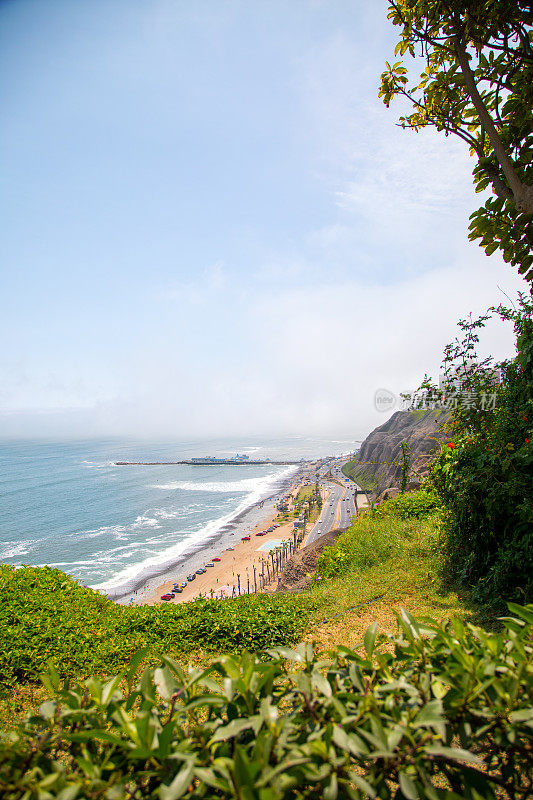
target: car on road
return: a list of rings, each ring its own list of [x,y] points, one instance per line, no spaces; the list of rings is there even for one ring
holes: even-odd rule
[[[172,593],[167,593],[161,596],[161,600],[168,601],[172,600],[174,598],[174,594]]]
[[[215,557],[211,560],[214,562],[219,562],[222,560],[218,557]]]
[[[191,575],[187,576],[187,580],[188,582],[192,582],[196,578],[196,574],[189,574]]]
[[[196,574],[199,575],[206,573],[206,569],[202,567],[197,570],[196,569]]]

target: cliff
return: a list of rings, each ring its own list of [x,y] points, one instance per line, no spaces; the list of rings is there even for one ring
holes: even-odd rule
[[[378,499],[389,487],[399,487],[402,458],[401,443],[406,442],[411,449],[409,480],[412,489],[427,475],[428,467],[440,443],[445,438],[440,429],[447,418],[446,412],[433,410],[397,411],[383,424],[370,433],[363,443],[355,459],[344,466],[343,472],[353,478],[373,499]]]

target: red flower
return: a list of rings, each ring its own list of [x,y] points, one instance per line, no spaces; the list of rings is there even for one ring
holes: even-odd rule
[[[522,364],[519,368],[519,372],[521,373],[525,372],[524,371]]]
[[[522,421],[525,422],[529,421],[528,420],[527,416],[524,416]]]
[[[525,438],[525,441],[528,445],[530,441],[530,438]]]
[[[456,445],[452,442],[448,442],[447,445],[448,448],[453,449],[455,446]]]

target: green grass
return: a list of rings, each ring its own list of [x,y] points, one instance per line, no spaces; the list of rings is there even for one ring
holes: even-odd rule
[[[299,490],[296,499],[295,503],[302,503],[309,499],[309,497],[313,494],[315,486],[302,486]]]
[[[371,492],[376,489],[379,483],[379,475],[375,473],[380,469],[376,466],[375,471],[370,466],[359,466],[357,461],[355,460],[343,464],[342,471],[345,475],[353,480],[366,492]]]
[[[377,619],[384,631],[393,632],[397,624],[395,612],[405,608],[412,613],[444,620],[456,617],[492,627],[493,620],[463,592],[458,593],[454,587],[443,583],[441,576],[442,564],[439,543],[440,519],[434,496],[421,492],[384,503],[377,512],[365,511],[320,557],[317,573],[320,578],[311,591],[314,603],[308,628],[308,637],[328,645],[339,644],[355,647],[368,624]],[[346,613],[353,606],[361,607]]]
[[[299,490],[295,500],[293,516],[298,517],[302,509],[302,505],[308,500],[309,500],[314,493],[315,489],[314,485],[310,486],[302,486]],[[314,523],[320,514],[321,509],[315,502],[311,507],[308,520],[308,524]]]

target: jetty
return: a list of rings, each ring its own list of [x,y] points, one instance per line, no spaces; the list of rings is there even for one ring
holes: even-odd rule
[[[237,460],[231,459],[194,459],[175,461],[117,461],[113,464],[119,466],[130,466],[179,465],[202,466],[218,466],[223,465],[242,466],[251,465],[249,466],[264,465],[287,465],[302,466],[309,462],[302,460],[295,461],[293,460]]]

